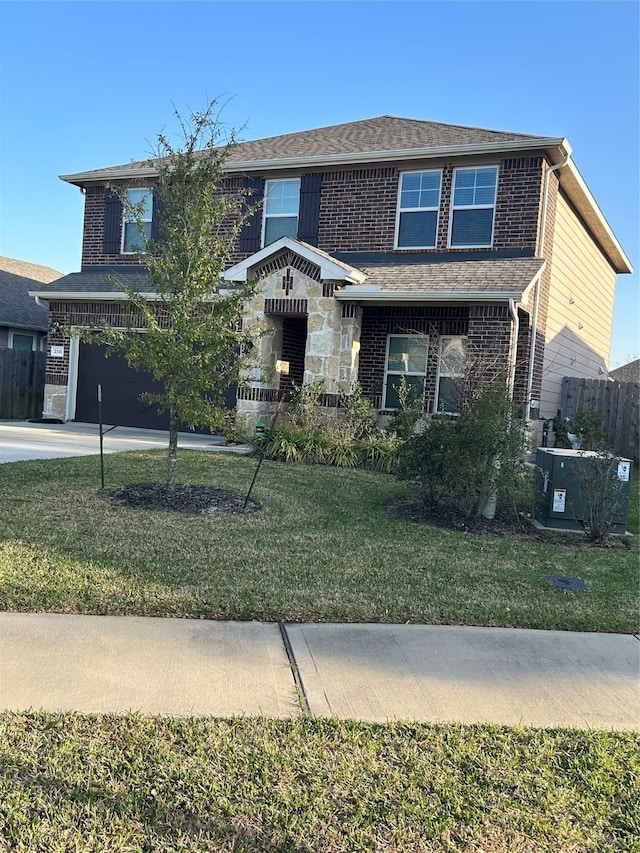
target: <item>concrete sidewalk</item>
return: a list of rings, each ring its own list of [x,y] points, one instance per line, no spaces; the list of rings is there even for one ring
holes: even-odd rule
[[[98,424],[73,423],[55,424],[33,423],[26,421],[1,421],[0,426],[0,463],[4,462],[96,455],[100,452]],[[150,430],[119,426],[104,435],[103,441],[105,454],[128,450],[143,450],[168,447],[168,431]],[[182,431],[178,436],[178,448],[223,452],[249,453],[251,448],[243,445],[225,446],[225,438],[218,436],[204,435]],[[110,429],[110,425],[104,425],[103,430]]]
[[[49,711],[120,712],[135,710],[153,714],[230,716],[244,714],[294,718],[302,713],[383,722],[394,718],[431,722],[480,722],[640,731],[640,642],[635,636],[494,628],[373,624],[369,625],[241,623],[202,620],[41,614],[0,613],[0,710],[44,709]]]

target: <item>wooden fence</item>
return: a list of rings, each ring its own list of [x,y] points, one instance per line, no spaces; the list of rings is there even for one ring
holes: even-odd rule
[[[564,377],[562,385],[561,407],[563,416],[571,419],[579,412],[598,412],[602,414],[603,426],[607,433],[608,442],[620,456],[638,460],[640,443],[639,426],[640,383]]]
[[[45,353],[14,349],[0,348],[0,418],[9,419],[27,419],[41,416],[43,406],[45,371]]]

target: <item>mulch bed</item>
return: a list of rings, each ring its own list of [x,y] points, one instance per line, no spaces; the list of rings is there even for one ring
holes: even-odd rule
[[[530,518],[523,517],[520,521],[515,520],[511,521],[499,518],[491,519],[468,517],[462,513],[451,508],[428,507],[418,501],[411,500],[399,502],[390,509],[396,516],[410,522],[429,525],[461,532],[499,536],[527,540],[541,540],[545,538],[543,534],[535,529]]]
[[[502,537],[518,540],[543,541],[561,545],[615,548],[630,548],[629,544],[624,537],[611,537],[604,543],[590,543],[582,534],[557,531],[550,532],[536,529],[530,516],[524,516],[511,520],[500,518],[490,519],[468,517],[455,509],[445,508],[429,507],[417,500],[409,500],[396,503],[389,510],[397,517],[410,522],[429,525],[459,532]]]
[[[216,515],[221,514],[241,514],[259,511],[263,508],[259,503],[250,499],[245,507],[245,496],[208,486],[192,485],[177,485],[174,490],[169,490],[166,485],[154,484],[129,484],[107,492],[105,496],[110,503],[124,505],[133,508],[170,511],[183,513]]]

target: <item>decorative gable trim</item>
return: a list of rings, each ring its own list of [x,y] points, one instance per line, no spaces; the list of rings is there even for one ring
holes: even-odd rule
[[[255,269],[255,275],[258,279],[262,279],[273,273],[285,268],[294,268],[312,280],[320,282],[321,278],[321,274],[320,267],[307,259],[300,256],[291,250],[287,249],[270,259],[259,267]]]
[[[247,281],[249,277],[249,270],[264,267],[267,261],[278,256],[287,250],[320,269],[320,279],[360,284],[367,278],[364,273],[346,264],[315,248],[290,237],[282,237],[273,243],[265,247],[229,269],[221,275],[225,281]],[[292,263],[283,265],[296,266]]]

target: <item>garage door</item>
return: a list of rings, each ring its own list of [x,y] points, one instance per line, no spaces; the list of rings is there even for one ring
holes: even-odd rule
[[[168,412],[159,412],[156,406],[149,408],[139,399],[143,392],[159,393],[163,386],[154,380],[150,373],[130,368],[124,356],[118,355],[106,356],[107,346],[80,342],[79,347],[77,391],[75,420],[79,422],[98,423],[97,385],[102,384],[103,418],[104,423],[143,428],[169,430]],[[235,386],[225,395],[228,408],[235,406]],[[201,433],[209,430],[196,430]]]

